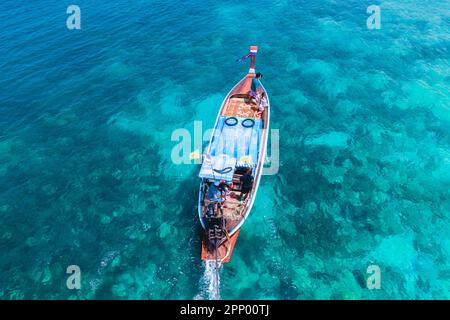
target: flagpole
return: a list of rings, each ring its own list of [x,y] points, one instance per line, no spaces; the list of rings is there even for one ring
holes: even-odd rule
[[[258,49],[258,47],[256,46],[250,46],[251,62],[250,68],[248,72],[254,74],[255,72],[255,68],[256,56]]]

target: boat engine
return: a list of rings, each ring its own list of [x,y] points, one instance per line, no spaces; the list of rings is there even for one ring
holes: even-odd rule
[[[207,218],[211,218],[215,217],[215,204],[213,203],[211,203],[207,205],[206,209],[205,214]]]
[[[221,217],[212,217],[206,219],[207,225],[208,250],[211,252],[214,252],[220,244],[220,243],[226,236],[224,219]]]

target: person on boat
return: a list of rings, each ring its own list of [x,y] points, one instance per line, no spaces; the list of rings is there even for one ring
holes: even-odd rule
[[[222,193],[223,192],[220,187],[220,181],[215,181],[209,188],[208,193],[208,197],[210,201],[215,202],[221,203],[224,202],[224,201]]]
[[[245,201],[252,188],[254,179],[252,175],[252,170],[251,168],[247,170],[245,174],[240,177],[241,187],[241,192],[240,197],[242,201]]]
[[[261,90],[260,78],[261,80],[263,76],[259,71],[258,73],[256,73],[255,77],[252,78],[251,86],[251,90],[249,94],[250,96],[250,98],[252,98],[256,99],[258,95],[258,94]]]
[[[255,111],[254,117],[256,118],[262,115],[262,114],[267,106],[268,106],[267,99],[265,91],[261,91],[256,100],[257,104],[257,111]]]
[[[223,193],[221,194],[225,197],[228,191],[228,186],[225,180],[221,180],[219,184],[218,189]]]

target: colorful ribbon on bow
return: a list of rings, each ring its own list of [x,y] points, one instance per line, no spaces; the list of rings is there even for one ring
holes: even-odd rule
[[[256,55],[256,53],[253,53],[251,52],[247,54],[241,58],[236,60],[236,62],[240,62],[247,59],[248,58]]]

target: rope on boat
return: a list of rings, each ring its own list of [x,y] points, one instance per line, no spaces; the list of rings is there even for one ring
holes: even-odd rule
[[[226,254],[221,260],[220,262],[222,263],[229,255],[231,251],[231,243],[229,234],[227,230],[225,228],[225,232],[228,243],[228,246]]]
[[[216,289],[216,297],[218,298],[220,297],[219,286],[219,271],[218,252],[218,242],[216,239],[215,246],[215,276],[214,278],[215,284],[214,288]]]
[[[250,128],[254,126],[255,125],[255,121],[252,119],[248,118],[244,120],[243,120],[241,124],[244,128]],[[248,122],[249,122],[249,124],[245,124]]]
[[[231,167],[226,167],[222,169],[213,169],[213,171],[218,173],[221,174],[225,174],[230,172],[234,169]]]
[[[235,117],[230,117],[226,119],[225,122],[226,125],[231,126],[229,127],[236,126],[238,124],[239,120]],[[234,121],[230,123],[230,120]]]

